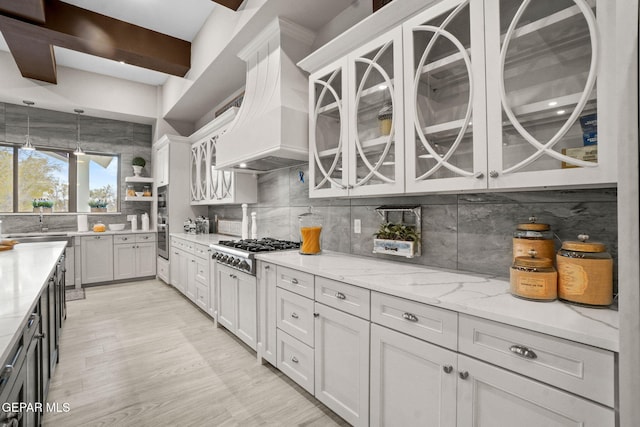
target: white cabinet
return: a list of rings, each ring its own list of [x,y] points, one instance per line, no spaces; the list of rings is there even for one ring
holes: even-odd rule
[[[257,203],[257,177],[252,173],[243,173],[228,171],[216,170],[217,143],[219,139],[236,115],[238,108],[231,108],[190,136],[192,142],[190,160],[190,183],[191,205],[199,205]]]
[[[616,5],[599,0],[551,1],[491,0],[472,2],[451,0],[439,3],[404,23],[405,99],[407,142],[406,189],[410,192],[521,188],[616,183],[616,148],[615,84],[616,47],[614,43]]]
[[[109,235],[100,235],[98,236],[85,236],[80,238],[81,246],[82,283],[85,284],[111,281],[114,279],[113,268],[113,236]]]
[[[317,315],[315,322],[315,397],[351,424],[355,426],[367,426],[369,421],[369,322],[315,302],[315,311]]]
[[[157,269],[157,277],[161,280],[168,284],[172,283],[171,282],[170,273],[170,266],[169,261],[161,257],[157,257],[157,263],[156,261]]]
[[[195,291],[195,298],[194,302],[203,310],[207,313],[209,311],[210,299],[209,291],[210,275],[209,256],[208,246],[201,244],[195,244],[194,251],[195,255],[194,259],[195,267],[194,273]]]
[[[277,365],[276,352],[276,326],[277,322],[276,315],[276,265],[262,261],[258,261],[257,272],[257,289],[259,324],[257,351],[258,360],[263,359],[275,366]]]
[[[515,425],[527,427],[552,426],[575,426],[596,427],[615,426],[615,412],[611,409],[562,391],[555,388],[463,355],[458,355],[457,426],[506,426]]]
[[[156,153],[154,164],[154,175],[157,186],[161,186],[168,185],[169,181],[169,145],[167,144],[158,148],[155,153]]]
[[[139,234],[115,235],[113,248],[114,264],[113,268],[114,280],[122,280],[132,278],[145,277],[152,276],[156,274],[155,234],[151,233]]]
[[[65,278],[65,287],[73,287],[75,284],[75,252],[74,245],[73,243],[65,248],[65,267],[66,271]],[[74,240],[72,237],[71,241],[73,242]]]
[[[256,277],[222,265],[218,264],[216,268],[216,276],[218,292],[217,301],[218,323],[233,333],[250,347],[256,351],[257,331],[257,312]]]
[[[381,195],[404,192],[404,134],[402,94],[403,89],[402,56],[402,31],[398,28],[369,42],[337,62],[312,74],[310,80],[310,197]]]
[[[371,324],[371,426],[456,426],[456,399],[457,355],[454,351],[448,350],[378,325]],[[489,423],[486,425],[502,425],[495,423]]]
[[[209,280],[208,284],[209,292],[209,300],[207,309],[207,313],[214,319],[218,318],[217,317],[217,294],[218,296],[217,287],[217,264],[213,258],[210,258],[209,263]]]

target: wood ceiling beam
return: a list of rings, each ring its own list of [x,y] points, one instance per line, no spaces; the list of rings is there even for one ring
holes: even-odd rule
[[[0,13],[17,17],[33,22],[41,23],[45,23],[45,15],[44,0],[0,0]]]
[[[233,10],[233,11],[237,11],[239,7],[243,2],[243,0],[212,0],[216,3]]]
[[[24,77],[41,74],[39,68],[51,63],[45,56],[46,50],[41,47],[35,51],[31,50],[34,45],[43,44],[56,46],[134,65],[181,77],[185,75],[190,68],[191,43],[186,41],[109,17],[56,0],[46,0],[45,5],[46,23],[35,24],[6,16],[0,16],[0,30],[6,38],[15,40],[9,45],[13,55]],[[36,54],[42,57],[38,60],[29,57]]]
[[[56,63],[53,48],[49,43],[37,41],[13,32],[3,32],[5,40],[23,77],[55,84],[57,83],[57,76]]]

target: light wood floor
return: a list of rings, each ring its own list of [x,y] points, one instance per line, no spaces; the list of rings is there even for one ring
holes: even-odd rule
[[[326,426],[347,425],[332,412],[271,366],[257,364],[255,353],[222,328],[216,328],[213,321],[168,285],[154,280],[150,281],[86,288],[86,300],[67,302],[68,313],[61,340],[60,360],[50,387],[48,402],[69,403],[70,411],[66,413],[49,413],[44,416],[44,426],[260,426]]]

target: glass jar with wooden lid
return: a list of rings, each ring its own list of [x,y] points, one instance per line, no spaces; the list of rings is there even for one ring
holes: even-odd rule
[[[552,258],[537,258],[537,252],[533,249],[529,249],[529,256],[522,256],[516,257],[510,270],[510,290],[511,294],[517,297],[533,300],[544,301],[554,301],[557,297],[557,273],[554,267]]]
[[[593,242],[588,242],[589,236],[585,234],[578,235],[578,241],[564,241],[561,248],[558,252],[556,259],[558,270],[558,297],[564,301],[593,306],[609,306],[613,301],[613,261],[611,255],[606,251],[606,247],[603,243]]]
[[[535,250],[539,257],[551,259],[553,264],[556,253],[553,239],[554,235],[549,224],[537,223],[537,217],[531,216],[528,223],[518,224],[517,229],[513,235],[513,259],[520,257],[526,257],[531,249]]]

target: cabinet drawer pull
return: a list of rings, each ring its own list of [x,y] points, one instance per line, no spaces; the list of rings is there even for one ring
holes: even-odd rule
[[[34,336],[35,339],[42,339],[46,338],[46,334],[44,333],[36,333]]]
[[[518,345],[513,345],[510,347],[510,351],[515,354],[524,358],[531,359],[536,359],[537,355],[533,351],[526,347]]]
[[[122,239],[121,237],[122,241],[126,241],[129,239],[126,237],[122,237]]]
[[[268,265],[264,266],[265,271],[266,270],[269,270],[271,268],[269,267],[271,266]]]
[[[346,297],[343,293],[339,292],[338,291],[335,295],[336,298],[341,300],[345,300],[346,298]]]
[[[412,322],[416,322],[418,321],[418,317],[415,315],[411,313],[405,312],[402,316],[404,319]]]
[[[294,312],[292,312],[291,315],[292,318],[297,319],[299,318],[298,314]]]
[[[491,172],[490,170],[489,176],[492,178],[496,178],[500,175],[499,174],[497,171],[493,170]]]
[[[292,278],[291,281],[292,284],[297,284],[299,283],[297,279],[296,278]]]
[[[143,239],[148,240],[149,238],[149,236],[143,236]]]
[[[299,363],[299,360],[294,356],[292,356],[291,359],[292,362],[295,363]]]
[[[468,371],[461,371],[463,372],[459,372],[459,377],[464,380],[466,380],[467,379],[469,375]]]
[[[451,365],[446,365],[444,366],[443,367],[443,371],[448,374],[452,372],[453,368]]]

